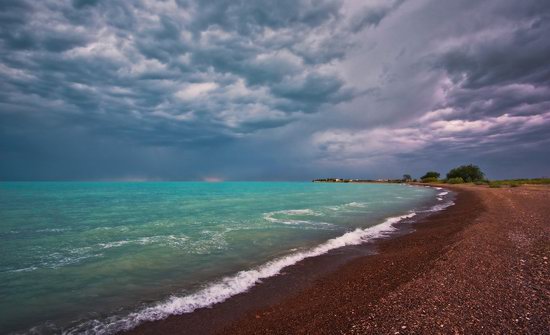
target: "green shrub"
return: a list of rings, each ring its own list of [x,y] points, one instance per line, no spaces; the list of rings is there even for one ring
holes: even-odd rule
[[[456,178],[460,177],[466,182],[472,182],[479,181],[484,179],[484,174],[478,166],[470,164],[471,165],[463,165],[458,167],[451,170],[447,173],[447,179]]]
[[[440,177],[440,173],[439,173],[435,171],[428,171],[425,175],[420,178],[422,180],[430,178],[433,178],[438,179]]]
[[[464,183],[464,182],[463,178],[459,177],[455,178],[451,178],[447,180],[447,183],[452,184],[460,184]]]
[[[439,179],[435,177],[426,177],[428,178],[423,178],[420,180],[424,183],[434,183],[439,182]]]
[[[550,184],[550,178],[539,178],[535,179],[517,179],[499,180],[495,180],[490,182],[489,184],[492,185],[505,186],[514,187],[518,187],[525,184],[535,184],[533,185],[542,184]]]
[[[538,178],[534,179],[517,179],[503,180],[495,181],[503,185],[509,185],[516,184],[520,185],[525,184],[550,184],[550,178]]]
[[[500,184],[490,183],[489,186],[491,188],[500,188],[501,186]]]

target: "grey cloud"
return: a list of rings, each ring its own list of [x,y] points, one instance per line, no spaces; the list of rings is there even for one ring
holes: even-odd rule
[[[297,102],[297,106],[300,106],[303,111],[308,112],[315,111],[321,103],[337,103],[348,99],[355,95],[351,91],[342,89],[344,83],[336,77],[311,74],[302,79],[291,78],[287,81],[284,81],[274,87],[273,92],[279,96],[283,97],[292,101]]]
[[[489,1],[447,4],[435,1],[366,2],[349,0],[297,1],[120,1],[76,0],[59,2],[1,1],[0,11],[0,153],[11,161],[0,166],[0,178],[12,179],[53,178],[77,178],[94,179],[136,176],[171,179],[202,177],[202,171],[235,179],[310,178],[312,173],[372,171],[373,177],[388,170],[379,166],[432,157],[445,161],[453,153],[472,156],[487,150],[497,157],[499,144],[519,149],[518,143],[540,153],[546,123],[520,130],[503,125],[491,129],[503,134],[493,140],[481,141],[486,134],[461,133],[452,144],[434,135],[433,144],[423,146],[425,152],[415,154],[391,150],[393,155],[366,162],[364,152],[356,152],[339,163],[341,156],[311,145],[312,136],[337,128],[352,134],[380,129],[397,130],[419,124],[415,119],[437,109],[449,108],[453,113],[442,114],[432,121],[480,121],[503,116],[538,116],[549,110],[549,67],[545,55],[550,53],[548,9],[542,2]],[[483,19],[475,25],[462,24],[474,13]],[[318,158],[331,164],[317,164]]]
[[[223,28],[224,30],[235,31],[246,34],[257,31],[264,27],[268,27],[276,29],[296,25],[303,25],[311,27],[317,26],[337,15],[340,6],[340,2],[332,0],[324,0],[315,2],[307,0],[295,1],[291,0],[287,0],[275,2],[269,1],[233,1],[228,0],[208,3],[202,3],[196,7],[197,20],[195,20],[193,26],[195,31],[202,31],[213,25],[217,25]]]
[[[87,6],[95,6],[101,0],[73,0],[73,4],[75,8],[80,9]]]
[[[523,115],[532,115],[547,111],[550,104],[550,87],[546,86],[535,86],[531,84],[513,84],[511,85],[486,87],[478,89],[458,89],[449,96],[446,102],[446,106],[450,106],[462,112],[464,118],[472,119],[476,119],[483,116],[497,116],[505,113]]]
[[[351,31],[357,32],[363,29],[368,26],[376,26],[388,15],[398,7],[405,1],[403,0],[396,1],[390,1],[384,6],[382,6],[371,8],[368,7],[364,9],[359,13],[353,16],[350,21],[350,25]]]
[[[461,43],[440,55],[437,61],[438,67],[444,70],[454,82],[454,87],[448,91],[443,106],[453,108],[456,112],[446,118],[459,117],[470,120],[474,120],[489,116],[510,115],[536,115],[547,112],[550,105],[550,63],[545,55],[550,54],[550,44],[547,37],[550,33],[550,24],[548,20],[550,7],[539,2],[523,2],[499,6],[493,19],[487,26],[472,34]],[[539,141],[543,134],[526,134],[523,138],[515,140],[528,142]],[[502,25],[495,25],[494,21]]]
[[[457,81],[461,81],[463,87],[472,89],[493,85],[503,85],[509,83],[527,83],[547,85],[550,77],[550,67],[546,56],[550,51],[550,45],[547,38],[550,31],[550,4],[543,2],[527,1],[523,2],[504,4],[489,9],[496,11],[492,18],[493,22],[489,21],[488,26],[483,27],[469,38],[468,42],[459,44],[446,52],[437,60],[438,65],[450,73]]]
[[[518,3],[495,1],[496,2],[471,3],[458,8],[434,2],[428,3],[417,12],[410,10],[415,15],[424,17],[426,24],[422,25],[419,20],[408,22],[403,25],[417,24],[418,30],[410,34],[419,40],[417,45],[408,43],[407,54],[403,54],[404,47],[394,48],[397,62],[385,61],[378,81],[377,98],[360,99],[366,102],[355,111],[348,109],[345,118],[335,122],[332,129],[315,133],[314,141],[319,151],[320,163],[330,167],[337,166],[346,172],[369,168],[375,170],[387,168],[388,162],[410,164],[415,160],[416,169],[443,166],[448,169],[454,164],[474,161],[486,166],[491,177],[509,176],[496,162],[508,154],[512,157],[514,152],[530,152],[534,155],[548,154],[548,140],[550,95],[549,75],[550,63],[545,55],[549,53],[550,43],[546,37],[550,34],[548,6],[532,1]],[[528,171],[533,174],[548,173],[548,162],[541,158],[535,166],[519,165],[513,171]],[[426,100],[423,110],[410,106],[427,98],[420,94],[427,83],[433,95]],[[414,97],[403,94],[396,89],[404,82]],[[387,100],[401,109],[393,110],[381,104]],[[388,117],[370,125],[363,120],[374,120],[383,114]],[[448,18],[453,15],[453,20],[437,21],[437,17]],[[435,21],[432,29],[423,30],[431,21]],[[417,118],[407,118],[408,114],[417,115]],[[431,84],[425,81],[426,76],[432,80]],[[373,44],[374,51],[381,46]],[[440,16],[429,15],[437,11]],[[377,40],[382,45],[387,41]]]

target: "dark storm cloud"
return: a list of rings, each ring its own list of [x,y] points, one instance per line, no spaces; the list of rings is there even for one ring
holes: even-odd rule
[[[461,45],[449,51],[440,58],[440,65],[453,76],[456,81],[464,80],[463,87],[470,88],[478,88],[493,85],[500,85],[511,83],[548,84],[550,80],[550,68],[547,55],[550,54],[550,46],[548,42],[548,33],[550,29],[550,23],[549,18],[540,18],[520,17],[526,21],[520,22],[521,26],[511,31],[507,34],[486,37],[476,43]]]
[[[73,3],[74,7],[78,9],[80,9],[87,6],[94,6],[100,1],[98,0],[74,0]]]
[[[36,5],[17,3],[5,4],[6,11],[21,19],[3,25],[2,34],[3,49],[7,51],[2,61],[7,67],[5,103],[25,101],[30,109],[34,100],[40,110],[42,99],[59,102],[56,112],[71,111],[77,114],[106,113],[110,115],[138,113],[141,121],[135,125],[146,128],[152,124],[158,125],[159,120],[151,120],[151,114],[177,117],[184,113],[195,113],[201,127],[208,126],[208,120],[215,120],[218,128],[207,127],[203,130],[228,135],[234,128],[237,133],[286,124],[283,120],[262,119],[241,121],[247,126],[241,128],[233,122],[225,131],[221,112],[227,105],[237,109],[246,109],[252,104],[260,104],[269,109],[282,108],[287,115],[297,112],[313,112],[323,104],[336,102],[351,95],[344,92],[343,83],[335,74],[316,74],[318,63],[305,66],[302,59],[286,49],[298,43],[292,35],[298,33],[303,35],[327,21],[336,20],[340,4],[334,1],[316,3],[289,1],[290,9],[271,3],[228,2],[215,4],[192,3],[175,5],[168,2],[140,2],[132,9],[122,3],[109,4],[97,1],[75,1],[71,4],[48,2]],[[188,101],[179,101],[176,94],[189,83],[216,83],[219,94],[213,99],[189,90]],[[263,37],[266,28],[275,29],[295,29],[282,46]],[[226,97],[223,89],[245,80],[240,96]],[[283,81],[293,79],[302,84],[285,89],[278,88]],[[264,90],[263,97],[247,96],[260,88]],[[125,120],[120,126],[125,129],[132,120]],[[68,120],[80,119],[69,114]],[[34,99],[25,99],[25,95],[32,95]],[[96,117],[103,122],[104,116]],[[290,116],[279,116],[291,120]]]
[[[351,30],[355,32],[359,31],[363,29],[367,26],[377,26],[390,12],[394,10],[402,4],[405,1],[403,0],[393,2],[389,1],[385,3],[385,6],[368,7],[364,8],[361,12],[353,16],[350,20],[350,24]]]
[[[157,178],[174,179],[219,176],[232,179],[266,179],[309,178],[313,173],[370,171],[373,177],[389,171],[386,166],[429,157],[438,164],[453,156],[480,157],[483,152],[499,154],[499,147],[540,152],[547,141],[550,83],[550,66],[546,56],[550,53],[549,5],[539,1],[493,1],[444,4],[436,1],[240,1],[138,1],[67,0],[61,1],[0,1],[0,153],[7,162],[0,167],[0,177],[7,179],[60,178],[64,179]],[[541,171],[540,162],[529,171]]]
[[[546,55],[550,54],[550,44],[547,37],[550,33],[550,5],[540,2],[522,2],[498,7],[492,19],[499,24],[490,23],[484,30],[476,31],[462,43],[452,46],[440,55],[436,55],[438,64],[449,76],[452,85],[440,107],[453,110],[441,118],[451,125],[452,120],[459,119],[474,127],[474,122],[494,124],[457,134],[457,138],[464,137],[454,142],[451,152],[462,151],[471,155],[488,156],[493,152],[506,151],[511,152],[544,148],[549,143],[548,131],[550,127],[550,63]],[[543,171],[548,171],[548,161]]]
[[[379,81],[380,100],[401,98],[400,113],[391,111],[379,104],[372,106],[391,115],[391,120],[371,127],[363,126],[359,129],[342,126],[314,133],[313,142],[319,149],[319,160],[328,167],[348,165],[350,172],[368,168],[379,169],[383,166],[409,166],[413,169],[450,168],[455,164],[474,161],[488,169],[492,177],[517,176],[520,171],[531,174],[549,175],[550,159],[519,161],[514,169],[505,170],[496,162],[507,155],[511,159],[521,152],[523,158],[528,151],[533,155],[548,154],[550,122],[550,63],[546,55],[550,54],[550,5],[540,2],[496,2],[468,3],[445,6],[434,2],[422,7],[423,13],[415,12],[413,16],[423,16],[429,26],[434,18],[426,16],[435,13],[446,19],[427,30],[420,20],[414,23],[417,28],[416,37],[423,48],[410,56],[410,46],[396,53],[396,57],[423,72],[415,72],[407,79],[410,70],[385,62],[382,73],[395,86],[390,87]],[[418,86],[431,85],[433,95],[427,99],[424,109],[411,109],[408,104],[423,100]],[[416,96],[412,99],[398,91],[399,81],[404,81]],[[430,84],[419,79],[433,73]],[[408,114],[417,114],[416,118],[405,119]],[[362,119],[371,117],[363,114]]]

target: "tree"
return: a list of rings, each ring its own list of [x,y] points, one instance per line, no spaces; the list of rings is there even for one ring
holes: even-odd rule
[[[407,174],[404,174],[403,177],[403,181],[407,182],[412,180],[412,179],[411,175]]]
[[[471,165],[463,165],[458,167],[451,170],[447,173],[447,179],[456,178],[462,178],[466,182],[474,182],[483,180],[485,175],[478,166],[470,164]]]
[[[440,177],[440,173],[433,171],[428,171],[425,175],[420,178],[421,179],[433,178],[438,179]]]

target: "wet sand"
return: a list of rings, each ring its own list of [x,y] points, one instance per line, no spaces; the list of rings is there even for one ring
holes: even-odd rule
[[[478,186],[451,186],[457,192],[456,205],[420,220],[409,227],[404,223],[402,233],[414,226],[414,232],[360,246],[340,249],[323,256],[305,260],[291,267],[282,275],[267,279],[246,293],[238,295],[209,309],[202,309],[188,315],[174,316],[162,321],[145,323],[129,333],[136,334],[339,334],[348,333],[368,334],[451,333],[526,333],[539,334],[550,333],[550,188],[526,186],[515,188],[492,189]]]

